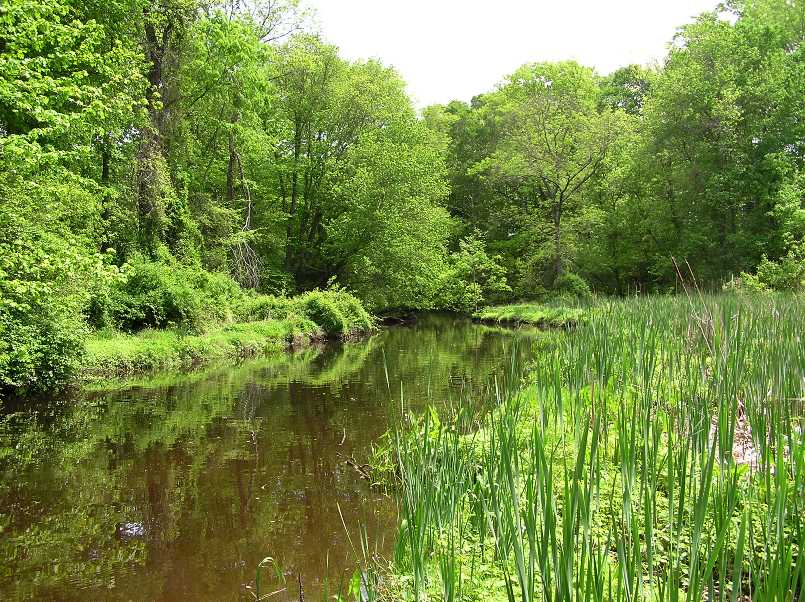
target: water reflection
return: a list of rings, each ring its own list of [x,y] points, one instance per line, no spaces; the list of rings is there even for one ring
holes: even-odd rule
[[[453,317],[428,316],[412,327],[392,327],[365,341],[302,351],[294,355],[250,362],[237,367],[176,378],[156,378],[118,391],[85,393],[79,400],[57,401],[4,417],[0,463],[4,475],[0,491],[0,595],[7,600],[222,600],[253,599],[246,588],[255,578],[255,568],[266,555],[275,560],[264,576],[264,587],[278,589],[286,578],[289,590],[271,599],[297,600],[297,575],[301,575],[308,599],[317,599],[325,575],[334,590],[345,584],[356,565],[342,523],[357,541],[357,525],[365,525],[371,544],[385,554],[392,542],[395,513],[394,501],[372,488],[346,460],[366,461],[374,443],[400,414],[401,390],[406,407],[422,407],[428,403],[445,404],[486,386],[492,374],[502,377],[527,354],[531,333],[493,329]]]

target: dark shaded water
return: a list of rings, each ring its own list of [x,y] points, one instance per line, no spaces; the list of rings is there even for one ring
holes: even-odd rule
[[[392,327],[365,341],[322,348],[184,377],[157,378],[113,392],[84,392],[79,399],[58,401],[2,416],[0,458],[3,479],[0,489],[0,600],[251,600],[257,566],[265,556],[273,559],[262,572],[262,594],[288,586],[270,600],[297,600],[300,576],[308,600],[319,600],[325,578],[333,590],[343,589],[357,565],[343,524],[358,548],[358,525],[364,525],[371,548],[386,556],[393,544],[396,516],[394,501],[362,478],[346,460],[369,461],[372,447],[400,416],[401,392],[406,409],[442,406],[472,393],[479,399],[493,376],[503,379],[527,356],[533,332],[490,328],[455,317],[426,316],[413,326]]]

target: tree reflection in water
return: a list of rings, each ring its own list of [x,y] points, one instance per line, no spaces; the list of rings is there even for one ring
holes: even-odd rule
[[[5,560],[0,573],[2,599],[226,600],[251,597],[245,588],[254,578],[256,565],[269,555],[288,581],[288,599],[294,599],[300,574],[308,597],[315,598],[326,575],[334,589],[346,583],[355,566],[338,509],[356,541],[360,524],[381,553],[389,550],[396,518],[393,501],[371,487],[344,459],[368,457],[372,442],[385,432],[400,413],[400,384],[408,406],[421,409],[428,403],[444,404],[484,387],[494,373],[499,379],[528,355],[529,343],[538,333],[489,328],[455,317],[427,316],[413,326],[392,327],[367,340],[313,349],[200,374],[155,378],[112,392],[84,392],[78,399],[54,401],[3,416],[2,424],[0,507],[0,552]],[[280,578],[264,571],[268,586],[282,587]]]

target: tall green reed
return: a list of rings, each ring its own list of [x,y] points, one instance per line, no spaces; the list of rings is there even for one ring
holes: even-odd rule
[[[535,356],[531,375],[523,389],[493,396],[489,415],[475,426],[461,413],[450,421],[430,412],[395,437],[401,484],[401,526],[395,565],[400,573],[410,574],[412,598],[456,600],[482,590],[490,572],[499,576],[504,597],[510,601],[677,600],[798,600],[805,576],[803,508],[805,489],[802,399],[805,386],[805,354],[802,343],[805,301],[795,297],[700,296],[696,298],[662,297],[610,301],[593,308],[585,325]],[[465,570],[461,563],[487,564],[486,578]],[[441,588],[435,586],[434,565],[439,565]],[[486,556],[487,540],[491,544],[492,558]]]

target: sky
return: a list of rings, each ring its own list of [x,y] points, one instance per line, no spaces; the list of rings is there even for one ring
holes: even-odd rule
[[[305,0],[317,12],[316,21],[324,39],[340,47],[342,56],[348,59],[376,58],[396,69],[408,83],[408,90],[418,107],[458,99],[468,101],[476,94],[490,90],[507,75],[526,62],[574,59],[605,74],[630,63],[646,65],[662,59],[677,27],[691,21],[695,15],[715,8],[717,0],[337,0]]]

